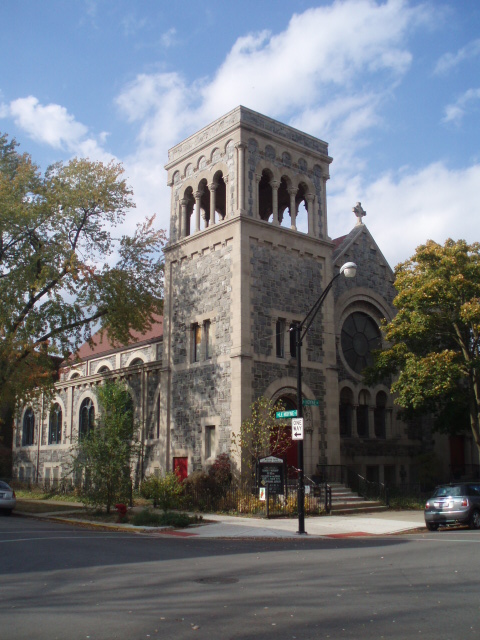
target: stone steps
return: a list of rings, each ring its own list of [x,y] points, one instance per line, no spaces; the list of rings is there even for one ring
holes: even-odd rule
[[[333,515],[352,515],[358,513],[380,512],[387,511],[389,508],[382,503],[370,501],[366,502],[360,502],[352,506],[344,504],[332,504],[331,513]]]
[[[375,500],[367,500],[352,491],[347,487],[338,483],[330,483],[332,496],[332,500],[331,513],[337,515],[346,515],[358,513],[377,512],[389,510],[382,502]]]

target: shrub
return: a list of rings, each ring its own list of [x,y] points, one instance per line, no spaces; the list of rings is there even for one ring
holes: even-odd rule
[[[134,515],[132,521],[135,526],[169,526],[177,528],[185,528],[192,524],[196,524],[202,521],[202,516],[189,516],[188,514],[175,512],[156,513],[148,509],[143,509],[142,511]]]
[[[161,515],[152,511],[148,509],[144,509],[140,512],[135,514],[132,519],[132,523],[136,526],[160,526],[160,521]]]
[[[232,467],[230,458],[228,454],[224,453],[218,456],[208,471],[210,477],[218,487],[226,488],[230,486],[232,482]]]
[[[141,495],[145,498],[152,500],[155,506],[160,506],[165,512],[178,505],[183,490],[182,485],[175,473],[169,472],[163,476],[151,476],[145,479],[141,486]]]

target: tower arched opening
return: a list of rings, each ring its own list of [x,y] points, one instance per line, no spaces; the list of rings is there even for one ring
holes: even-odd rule
[[[273,212],[273,191],[271,183],[273,180],[273,175],[271,171],[265,168],[262,172],[258,187],[258,202],[259,206],[258,209],[260,220],[268,221]]]

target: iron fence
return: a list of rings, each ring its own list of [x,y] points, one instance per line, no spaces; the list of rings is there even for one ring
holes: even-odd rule
[[[298,515],[297,498],[297,484],[288,482],[285,486],[283,495],[268,495],[268,489],[261,501],[258,487],[249,484],[235,483],[227,487],[219,487],[209,490],[187,487],[182,498],[182,507],[190,511],[209,512],[217,512],[262,515],[270,517],[286,517]],[[325,512],[325,487],[307,481],[305,497],[305,512],[310,515],[317,515]]]

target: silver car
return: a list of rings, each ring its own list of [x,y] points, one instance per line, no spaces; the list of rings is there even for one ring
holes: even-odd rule
[[[438,486],[430,499],[426,502],[424,514],[426,527],[431,531],[436,531],[440,525],[463,524],[467,525],[474,529],[480,529],[480,481],[478,482],[468,482],[445,485]]]
[[[16,505],[16,501],[15,492],[6,482],[0,481],[0,509],[8,515],[12,512]]]

